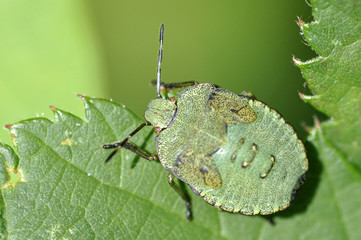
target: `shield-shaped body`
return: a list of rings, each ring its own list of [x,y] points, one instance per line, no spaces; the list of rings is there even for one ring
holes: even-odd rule
[[[221,88],[215,88],[211,83],[201,83],[186,89],[179,94],[175,110],[170,122],[164,123],[167,127],[162,130],[157,137],[157,150],[159,159],[164,168],[174,173],[176,177],[189,184],[191,188],[207,202],[223,210],[231,212],[238,212],[249,215],[260,214],[270,214],[283,209],[289,205],[294,191],[298,188],[300,180],[309,167],[303,144],[297,137],[293,129],[278,113],[259,101],[240,96]]]

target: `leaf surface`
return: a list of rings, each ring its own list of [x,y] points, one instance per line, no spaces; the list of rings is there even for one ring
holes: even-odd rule
[[[221,212],[206,203],[190,191],[192,198],[194,221],[186,222],[184,202],[166,182],[166,172],[158,162],[148,162],[125,150],[121,150],[107,165],[103,163],[110,152],[101,149],[101,144],[123,139],[142,121],[124,107],[107,100],[85,97],[86,118],[82,120],[64,111],[54,108],[55,122],[43,118],[31,119],[12,125],[11,129],[18,156],[7,145],[1,145],[1,161],[3,166],[11,166],[15,172],[22,172],[21,181],[14,186],[6,185],[8,174],[4,170],[0,176],[3,184],[1,203],[2,214],[2,234],[10,239],[67,239],[122,239],[127,238],[138,239],[237,239],[241,236],[246,239],[281,239],[300,238],[309,236],[328,239],[324,234],[331,229],[334,233],[335,238],[347,236],[343,220],[339,215],[348,216],[350,222],[357,213],[353,210],[355,206],[345,202],[343,206],[338,206],[343,195],[349,196],[349,202],[353,201],[351,195],[359,194],[354,188],[361,190],[360,181],[353,181],[357,176],[350,175],[349,169],[342,165],[343,168],[327,165],[321,175],[315,169],[310,172],[309,178],[293,204],[289,209],[274,216],[275,226],[259,216],[245,216]],[[133,141],[151,152],[155,151],[154,134],[152,129],[146,129],[135,136]],[[354,183],[347,191],[335,188],[334,184],[347,184]],[[352,227],[352,235],[361,232]],[[329,152],[334,160],[339,156]],[[343,178],[343,183],[338,180]]]
[[[361,207],[359,203],[361,198],[361,93],[361,2],[349,0],[333,0],[329,1],[321,0],[316,0],[312,2],[314,21],[305,25],[300,19],[299,24],[306,40],[320,57],[305,62],[301,62],[295,59],[295,63],[299,66],[313,95],[305,96],[301,94],[302,98],[330,117],[328,121],[319,124],[317,119],[309,138],[310,142],[314,145],[318,153],[318,158],[321,163],[320,186],[317,192],[321,191],[324,182],[328,182],[328,189],[325,188],[323,204],[320,208],[328,208],[329,221],[330,228],[319,228],[325,235],[335,239],[359,239],[361,235],[358,224],[361,220]],[[311,158],[310,169],[314,165]],[[317,224],[321,224],[317,219]]]
[[[305,96],[306,100],[334,119],[318,125],[311,131],[309,139],[313,145],[306,143],[310,165],[307,180],[288,210],[272,215],[273,225],[260,216],[246,216],[218,211],[187,189],[192,198],[194,220],[187,223],[184,203],[174,190],[167,185],[166,172],[158,162],[148,162],[125,150],[121,150],[107,165],[103,162],[111,152],[101,149],[102,144],[122,140],[143,121],[126,108],[108,100],[84,97],[86,115],[84,120],[54,107],[55,121],[44,118],[29,119],[12,125],[10,131],[14,139],[15,149],[0,143],[0,181],[2,188],[0,198],[0,238],[5,239],[361,239],[361,231],[359,227],[361,212],[360,204],[361,194],[360,158],[358,152],[360,121],[359,95],[360,74],[359,27],[360,5],[359,1],[313,1],[315,23],[301,24],[306,39],[320,57],[304,63],[297,61],[314,96]],[[151,152],[155,151],[155,135],[149,127],[136,135],[131,140]]]
[[[341,151],[351,163],[355,165],[361,170],[361,77],[361,2],[349,0],[338,0],[324,1],[312,1],[314,21],[308,24],[300,23],[301,28],[308,43],[320,56],[304,63],[296,61],[302,72],[313,95],[314,96],[304,96],[304,99],[309,102],[319,110],[331,117],[331,121],[323,124],[322,128],[325,135],[339,151]]]

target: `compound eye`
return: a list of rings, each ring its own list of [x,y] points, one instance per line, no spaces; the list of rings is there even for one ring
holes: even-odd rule
[[[157,133],[158,133],[163,129],[161,127],[157,126],[154,127],[154,132]]]
[[[173,104],[175,104],[176,100],[176,98],[174,97],[172,97],[168,100]]]

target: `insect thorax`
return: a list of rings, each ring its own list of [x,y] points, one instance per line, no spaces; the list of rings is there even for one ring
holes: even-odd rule
[[[175,113],[176,109],[176,105],[170,101],[165,99],[154,99],[148,104],[148,108],[145,112],[145,119],[152,124],[152,126],[161,128],[162,129],[167,127],[171,121]]]

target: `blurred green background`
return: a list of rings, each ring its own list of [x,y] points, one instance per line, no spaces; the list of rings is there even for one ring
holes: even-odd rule
[[[155,88],[150,86],[150,81],[156,77],[159,25],[165,23],[164,57],[162,68],[162,80],[166,82],[176,82],[194,80],[201,82],[211,82],[239,94],[244,90],[254,93],[256,97],[279,111],[295,128],[301,137],[306,137],[301,123],[312,124],[313,109],[298,98],[298,91],[308,93],[299,70],[292,62],[293,55],[304,61],[316,56],[303,41],[296,23],[298,15],[305,21],[312,21],[311,9],[304,0],[254,1],[227,0],[223,1],[206,0],[188,1],[62,0],[55,1],[47,0],[1,0],[0,5],[0,125],[10,124],[28,118],[43,116],[53,118],[48,106],[52,105],[80,116],[84,115],[83,105],[75,96],[79,93],[91,96],[110,98],[125,105],[141,117],[149,101],[156,96]],[[6,143],[11,143],[8,131],[1,129],[0,140]]]

